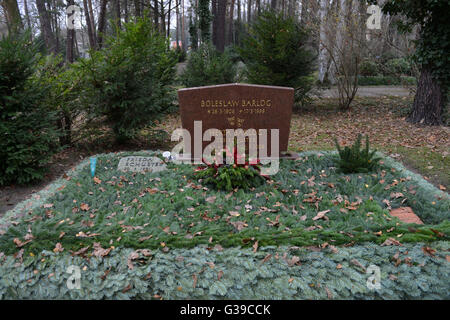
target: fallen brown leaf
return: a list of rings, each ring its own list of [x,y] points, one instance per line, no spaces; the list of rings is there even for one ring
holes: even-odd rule
[[[326,214],[332,210],[329,209],[327,210],[323,210],[325,211],[318,212],[316,216],[311,219],[313,220],[317,220],[325,217]]]
[[[53,252],[57,253],[59,252],[63,252],[64,250],[64,249],[61,244],[62,243],[57,243],[54,249],[53,248]]]

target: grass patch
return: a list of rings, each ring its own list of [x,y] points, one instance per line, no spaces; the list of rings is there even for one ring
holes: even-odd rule
[[[399,146],[393,149],[393,151],[401,155],[404,162],[408,165],[414,168],[420,168],[421,173],[428,178],[434,176],[438,176],[440,177],[439,181],[445,186],[450,186],[450,170],[447,169],[450,168],[450,158],[447,156],[435,151],[431,148],[423,147],[418,147],[413,149]]]
[[[133,153],[99,155],[96,176],[102,182],[96,183],[91,177],[87,166],[78,174],[68,179],[55,195],[46,200],[46,205],[31,210],[23,217],[16,220],[0,237],[0,252],[12,254],[23,248],[26,255],[39,253],[43,250],[53,250],[58,242],[67,251],[76,251],[98,242],[103,247],[149,248],[154,249],[195,247],[200,244],[225,247],[252,246],[258,241],[259,246],[276,245],[308,246],[328,243],[336,245],[352,245],[365,242],[383,243],[387,238],[394,238],[402,242],[447,240],[450,234],[450,199],[443,194],[439,197],[436,191],[425,190],[415,179],[407,177],[401,172],[386,165],[374,173],[341,175],[335,171],[336,156],[332,154],[305,155],[296,161],[282,160],[279,173],[273,177],[273,181],[247,192],[240,190],[228,193],[211,190],[196,181],[194,173],[195,166],[170,164],[167,171],[155,174],[125,173],[116,171],[119,158]],[[396,208],[409,205],[427,225],[413,226],[403,224],[388,215],[388,207]],[[317,218],[319,212],[327,211],[322,218]]]
[[[337,100],[332,98],[314,100],[310,106],[304,107],[293,114],[289,142],[289,151],[326,150],[335,150],[334,138],[337,138],[340,144],[349,145],[354,141],[359,134],[368,135],[371,142],[371,146],[389,155],[398,153],[401,157],[395,158],[426,177],[437,186],[442,185],[450,189],[450,180],[448,168],[450,151],[449,128],[444,126],[436,126],[430,127],[414,125],[406,121],[406,116],[409,111],[412,101],[412,97],[399,97],[388,96],[384,97],[356,97],[349,112],[339,112]]]

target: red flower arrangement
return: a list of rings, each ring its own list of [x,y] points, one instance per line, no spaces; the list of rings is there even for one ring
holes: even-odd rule
[[[232,153],[228,148],[223,150],[221,161],[216,161],[219,159],[214,158],[213,161],[208,161],[203,158],[202,161],[205,165],[199,166],[195,169],[195,173],[199,178],[203,179],[203,183],[215,185],[217,189],[222,190],[222,189],[230,191],[237,188],[247,189],[258,185],[268,177],[261,174],[261,164],[259,159],[249,159],[244,155],[239,153],[235,146]],[[226,157],[233,159],[231,163],[226,163]]]
[[[260,167],[261,163],[259,159],[249,159],[245,157],[245,155],[239,153],[235,145],[232,152],[227,148],[223,149],[223,153],[225,156],[222,160],[226,159],[220,163],[218,163],[215,157],[213,162],[209,162],[204,158],[202,158],[202,162],[207,166],[198,166],[194,171],[200,171],[205,170],[209,168],[213,168],[217,170],[219,168],[223,166],[232,165],[226,163],[227,156],[233,158],[232,164],[234,168],[239,167],[243,167],[247,169],[251,167],[257,170],[261,176],[265,176],[260,173]]]

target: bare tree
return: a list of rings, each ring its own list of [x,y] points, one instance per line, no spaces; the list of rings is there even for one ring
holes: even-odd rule
[[[91,49],[95,49],[96,47],[96,41],[94,32],[93,28],[93,24],[92,21],[93,17],[91,17],[90,11],[88,7],[88,3],[87,0],[83,0],[84,11],[85,17],[88,33],[89,44]]]
[[[170,38],[170,22],[171,14],[172,6],[171,8],[172,2],[171,0],[169,2],[168,12],[167,15],[168,15],[167,22],[167,38]]]
[[[137,17],[141,17],[141,5],[139,0],[134,0],[135,16]]]
[[[217,12],[217,43],[216,47],[218,51],[223,52],[225,47],[225,30],[226,8],[226,1],[218,1]]]
[[[74,59],[74,51],[75,29],[72,27],[67,26],[67,30],[66,49],[66,62],[69,63],[73,63]],[[68,8],[73,5],[74,5],[74,0],[67,0],[67,8]],[[70,10],[66,10],[68,19],[72,13],[68,11]]]
[[[23,26],[17,1],[18,0],[2,0],[1,2],[1,6],[3,7],[6,17],[8,28],[10,32],[15,32],[22,28]]]
[[[239,0],[237,0],[237,17],[238,25],[242,24],[241,23],[241,1]]]
[[[28,4],[27,0],[24,0],[24,5],[25,17],[27,22],[27,26],[30,31],[30,34],[32,38],[32,27],[29,13]]]
[[[50,16],[50,23],[53,34],[54,32],[55,38],[55,52],[59,53],[59,43],[60,39],[59,30],[58,12],[56,4],[56,0],[49,0],[47,1],[48,7],[48,12]]]
[[[125,23],[128,23],[129,19],[128,5],[128,1],[127,0],[123,0],[124,2],[124,19]]]
[[[328,0],[320,0],[320,4],[319,17],[320,21],[319,34],[319,53],[318,57],[319,73],[318,77],[320,82],[323,83],[325,76],[326,68],[327,64],[327,60],[325,44],[326,40],[326,17],[329,3]],[[303,7],[302,10],[303,12]]]
[[[106,19],[107,1],[109,0],[101,0],[100,5],[100,9],[98,21],[97,41],[97,46],[100,50],[103,44],[103,36],[105,31],[106,25]]]
[[[271,0],[271,9],[275,11],[276,9],[277,11],[277,0]]]
[[[165,13],[164,4],[163,0],[160,0],[160,9],[159,13],[160,17],[160,24],[159,26],[161,34],[165,34]]]
[[[120,4],[120,0],[114,0],[114,17],[118,28],[120,29],[121,27],[121,13]]]
[[[233,24],[234,12],[235,0],[231,0],[230,4],[229,17],[229,21],[228,38],[228,44],[234,43],[233,42]]]
[[[36,5],[39,15],[39,19],[41,27],[41,30],[47,50],[51,53],[56,53],[56,39],[51,27],[51,18],[49,13],[45,5],[45,0],[36,0]]]
[[[175,7],[176,13],[176,48],[179,48],[179,40],[180,24],[181,26],[180,20],[179,13],[180,15],[179,8],[179,0],[176,0],[175,5],[177,6]]]
[[[291,17],[295,17],[296,8],[297,2],[296,0],[290,0],[289,2],[288,15]]]
[[[218,19],[217,12],[217,1],[219,0],[212,0],[211,3],[212,22],[212,41],[213,45],[217,46],[217,30],[218,22],[217,17]]]
[[[92,30],[93,34],[93,38],[96,39],[95,24],[94,13],[93,11],[92,0],[88,0],[88,4],[90,20]]]
[[[186,40],[185,23],[185,9],[184,0],[181,0],[181,38],[183,51],[186,51]]]
[[[155,29],[158,30],[159,30],[159,17],[158,4],[158,0],[154,0],[153,12],[154,18]]]
[[[358,0],[340,0],[340,9],[330,14],[326,22],[322,47],[326,50],[331,62],[332,70],[334,74],[333,78],[338,90],[339,106],[341,110],[349,110],[358,89],[358,83],[359,67],[364,49],[364,43],[361,38],[361,20],[358,10],[353,10],[353,2]]]
[[[241,26],[241,20],[242,22],[241,13],[241,1],[239,0],[237,0],[237,29],[238,27],[235,37],[235,42],[233,43],[239,43]]]

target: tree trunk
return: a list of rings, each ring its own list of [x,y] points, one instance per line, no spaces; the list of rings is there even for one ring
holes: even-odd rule
[[[158,4],[158,0],[154,0],[154,6],[153,10],[154,18],[155,29],[158,30],[159,30],[159,15]]]
[[[124,0],[124,19],[125,23],[128,23],[129,19],[128,5],[128,1],[126,0]]]
[[[301,22],[304,27],[307,23],[308,17],[307,11],[308,9],[308,5],[307,1],[309,0],[302,0],[301,7]],[[321,1],[323,0],[319,0]]]
[[[276,10],[277,8],[277,0],[271,0],[271,8],[272,10]]]
[[[60,41],[59,30],[60,32],[57,8],[56,1],[54,0],[51,3],[49,12],[53,15],[53,20],[52,18],[54,29],[55,39],[56,41],[55,46],[55,50],[57,53],[60,52]]]
[[[45,0],[36,0],[36,6],[39,14],[39,18],[41,26],[41,30],[47,50],[50,53],[56,53],[56,40],[51,28],[51,19],[49,14],[45,6]]]
[[[325,21],[327,11],[327,7],[328,1],[326,0],[320,0],[320,4],[319,17],[320,21],[319,40],[319,52],[318,59],[319,73],[318,77],[320,82],[323,83],[327,66],[326,48],[325,47],[326,35],[325,31],[326,25],[326,19]],[[303,13],[303,7],[302,10]]]
[[[97,43],[98,50],[102,47],[103,41],[103,35],[105,31],[106,21],[107,0],[101,0],[100,7],[100,11],[98,21]]]
[[[225,44],[225,30],[226,8],[226,1],[218,1],[217,14],[217,43],[216,47],[218,51],[223,52],[224,52]]]
[[[184,0],[181,0],[181,34],[182,48],[185,53],[186,51],[186,41],[185,24],[185,15],[184,4]]]
[[[433,78],[429,69],[423,66],[421,72],[413,105],[411,114],[409,115],[408,120],[413,123],[428,125],[438,125],[442,124],[442,114],[445,103],[445,97],[443,89],[436,79]]]
[[[296,0],[290,0],[289,3],[288,15],[293,18],[294,16],[295,18],[296,4]]]
[[[121,13],[120,4],[120,0],[115,0],[114,3],[114,17],[116,21],[117,25],[118,28],[121,29]]]
[[[135,12],[136,17],[141,17],[141,9],[139,0],[134,0],[134,4]]]
[[[171,8],[172,1],[170,0],[169,3],[168,11],[167,16],[168,14],[167,23],[167,39],[168,37],[170,41],[170,26],[171,14],[172,6]],[[169,45],[170,47],[170,44]]]
[[[237,31],[235,35],[235,42],[233,43],[237,44],[240,42],[241,24],[241,1],[239,0],[237,0]]]
[[[13,33],[18,31],[23,27],[17,0],[1,0],[1,4],[4,10],[9,31]]]
[[[239,0],[237,0],[237,17],[238,25],[240,25],[241,21],[241,1]]]
[[[74,59],[74,40],[75,31],[74,27],[72,28],[67,28],[66,50],[66,62],[69,64],[73,63]],[[74,5],[74,0],[67,0],[67,7]],[[69,17],[73,13],[66,10],[67,12],[67,17]]]
[[[179,46],[179,33],[180,29],[179,6],[179,0],[176,0],[175,5],[177,6],[175,7],[176,13],[176,47],[178,50]]]
[[[30,31],[30,35],[32,39],[32,27],[29,14],[28,5],[27,0],[24,0],[24,5],[25,15],[27,23],[27,26]]]
[[[247,10],[247,23],[250,23],[251,19],[251,10],[252,0],[246,0],[248,1],[247,4],[248,5]]]
[[[63,133],[59,138],[59,144],[62,146],[66,146],[71,144],[72,142],[71,130],[72,124],[72,120],[69,113],[65,111],[61,111],[59,114],[59,118],[57,122],[57,126],[59,130]]]
[[[88,0],[89,11],[90,17],[90,21],[92,29],[94,41],[95,43],[96,38],[95,21],[93,10],[92,4],[92,0]]]
[[[94,50],[96,48],[94,32],[92,29],[92,23],[88,6],[87,0],[83,0],[83,4],[85,13],[85,18],[87,26],[88,32],[88,36],[90,47],[90,48]]]
[[[74,30],[74,49],[77,57],[80,57],[80,53],[77,39],[77,34],[75,28]]]
[[[339,70],[340,66],[343,62],[341,61],[345,47],[344,40],[344,36],[346,28],[346,23],[345,19],[347,14],[347,0],[339,0],[338,5],[339,3],[338,16],[338,20],[336,32],[336,39],[333,50],[334,61],[331,65],[329,72],[329,79],[332,84],[336,84],[337,80],[336,78],[341,70]]]
[[[212,6],[211,4],[212,12],[212,42],[214,46],[217,46],[217,22],[218,24],[217,15],[217,1],[219,0],[212,0]]]
[[[163,0],[161,0],[160,5],[160,12],[161,22],[160,31],[162,35],[164,35],[166,31],[165,28],[165,13]]]
[[[233,42],[233,20],[234,12],[235,0],[231,0],[230,9],[229,23],[228,40],[228,44],[234,43]]]

